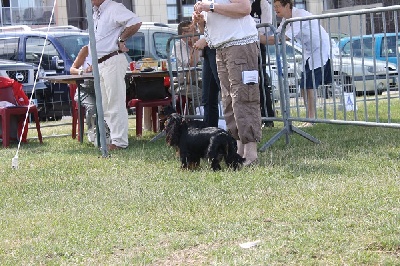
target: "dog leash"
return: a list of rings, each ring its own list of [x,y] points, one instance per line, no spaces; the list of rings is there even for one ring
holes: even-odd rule
[[[157,135],[150,140],[150,142],[153,142],[161,138],[166,136],[165,130],[162,130],[162,131],[157,134]]]

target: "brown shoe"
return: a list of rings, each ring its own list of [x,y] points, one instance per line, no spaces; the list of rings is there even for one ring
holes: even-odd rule
[[[121,147],[117,146],[114,144],[108,144],[107,147],[108,151],[117,150],[124,149]]]

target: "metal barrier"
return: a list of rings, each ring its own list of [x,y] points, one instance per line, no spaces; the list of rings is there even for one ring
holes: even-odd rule
[[[318,144],[318,139],[305,132],[297,126],[298,122],[322,123],[399,128],[400,115],[391,112],[392,107],[399,104],[400,97],[398,72],[399,66],[400,43],[397,18],[400,6],[383,7],[356,11],[288,19],[282,25],[282,32],[280,36],[282,62],[283,89],[277,103],[283,110],[283,129],[262,146],[260,150],[264,151],[284,134],[288,143],[290,134],[296,133]],[[329,53],[331,60],[331,74],[333,78],[333,82],[327,85],[316,88],[313,75],[313,94],[316,101],[312,102],[316,111],[315,117],[308,117],[306,110],[307,94],[303,95],[300,90],[304,48],[299,43],[295,42],[295,36],[291,36],[290,41],[286,40],[285,33],[295,23],[300,24],[300,35],[309,35],[311,39],[321,35],[321,31],[313,33],[309,27],[304,27],[316,23],[324,27],[331,39]],[[334,32],[331,29],[341,29],[344,24],[352,25],[359,22],[358,31],[351,27],[346,27],[346,34]],[[387,16],[395,23],[395,33],[386,32]],[[257,27],[269,26],[261,24]],[[334,42],[337,38],[339,43]]]
[[[188,117],[193,118],[202,119],[204,115],[202,108],[203,103],[202,102],[202,63],[201,52],[192,49],[191,46],[195,41],[199,39],[200,34],[192,34],[190,35],[178,35],[169,38],[167,42],[168,67],[171,83],[170,88],[170,92],[172,96],[172,103],[175,110]]]
[[[195,34],[193,35],[178,35],[170,38],[167,43],[168,67],[171,80],[175,79],[175,83],[171,83],[171,93],[173,97],[173,106],[179,110],[183,110],[184,115],[190,118],[200,119],[205,118],[201,107],[196,110],[196,106],[202,105],[201,101],[196,105],[190,104],[183,107],[182,102],[175,102],[186,94],[189,98],[193,95],[198,94],[198,95],[202,94],[202,83],[201,76],[202,58],[193,63],[197,67],[188,67],[187,60],[183,60],[181,59],[189,54],[189,48],[186,44],[190,42],[189,38],[198,38],[201,34]],[[278,91],[284,87],[278,83],[282,83],[282,74],[278,79],[278,71],[279,59],[277,64],[274,58],[278,58],[277,54],[271,55],[268,52],[268,64],[263,65],[260,60],[260,69],[266,67],[268,76],[274,75],[273,83],[270,84],[272,92],[271,98],[279,102],[279,96],[285,94]],[[260,71],[260,81],[263,85],[261,99],[265,109],[266,109],[266,97],[265,92],[267,91],[264,85],[264,76],[262,71]],[[277,112],[276,117],[262,117],[262,121],[283,121],[283,118],[278,116],[284,113],[282,108],[281,112]],[[188,78],[184,79],[184,82],[180,84],[176,81],[177,77],[174,70],[178,70],[178,77],[183,71]],[[179,88],[186,88],[191,82],[194,86],[190,92],[190,93]],[[274,26],[267,24],[268,30],[275,30]],[[220,107],[220,119],[224,119],[223,114]],[[276,47],[275,51],[278,52],[278,41],[276,41]]]
[[[271,138],[261,147],[260,151],[264,151],[281,137],[285,135],[286,143],[289,143],[291,134],[296,133],[318,144],[318,139],[298,127],[299,122],[321,123],[399,128],[400,114],[392,112],[393,105],[399,105],[400,93],[398,85],[400,81],[398,74],[400,54],[400,46],[398,12],[400,12],[400,5],[387,7],[311,16],[304,18],[295,18],[287,20],[282,26],[282,36],[278,34],[274,26],[267,24],[260,24],[256,27],[264,27],[276,37],[276,45],[268,45],[266,66],[261,64],[259,68],[266,68],[271,81],[270,85],[273,102],[273,108],[276,112],[274,117],[262,117],[263,121],[275,121],[284,123],[282,129]],[[303,48],[293,41],[286,41],[283,37],[286,30],[294,23],[311,23],[312,19],[317,21],[319,25],[323,26],[332,40],[339,41],[330,47],[330,53],[334,83],[314,88],[316,115],[314,119],[307,116],[304,101],[300,89],[300,83],[302,68]],[[171,94],[173,98],[173,106],[185,115],[197,119],[203,119],[203,114],[200,107],[197,111],[195,106],[202,106],[199,98],[194,95],[201,95],[201,58],[195,62],[195,67],[189,67],[176,59],[189,54],[189,48],[183,45],[182,40],[187,43],[190,39],[200,34],[175,36],[170,38],[167,43],[168,66],[171,83]],[[395,32],[391,33],[387,32],[386,25],[393,22],[395,26]],[[187,97],[196,100],[181,101]],[[178,75],[183,74],[183,79],[179,81]],[[265,105],[265,93],[261,98]],[[375,49],[381,41],[380,50]],[[264,83],[262,74],[259,81]],[[337,29],[343,29],[339,33]]]

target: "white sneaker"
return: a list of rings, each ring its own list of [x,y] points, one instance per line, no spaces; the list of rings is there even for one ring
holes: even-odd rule
[[[89,142],[93,142],[92,143],[96,142],[96,129],[89,129],[87,135]]]

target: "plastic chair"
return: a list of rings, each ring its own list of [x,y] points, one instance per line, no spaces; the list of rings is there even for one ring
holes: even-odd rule
[[[22,85],[14,80],[8,78],[0,77],[0,101],[6,101],[11,103],[16,106],[4,107],[0,107],[0,111],[2,130],[2,139],[3,147],[8,147],[10,142],[10,120],[11,116],[19,116],[18,127],[18,131],[17,135],[21,140],[22,142],[26,142],[26,139],[28,127],[28,120],[29,116],[25,116],[27,112],[33,114],[40,143],[43,143],[42,139],[42,135],[40,129],[40,125],[38,111],[36,106],[29,104],[29,100],[25,94],[22,89]],[[24,134],[22,134],[24,122],[25,120],[25,127]]]
[[[157,133],[157,125],[158,123],[157,118],[158,106],[163,106],[170,105],[172,101],[172,97],[165,97],[167,98],[150,100],[131,99],[127,104],[128,108],[132,108],[135,107],[136,109],[136,135],[141,137],[142,133],[143,113],[143,108],[146,107],[152,107],[152,115],[153,131]]]
[[[77,129],[78,131],[78,138],[79,142],[81,140],[80,131],[80,125],[79,121],[85,121],[84,120],[85,109],[82,105],[81,108],[81,114],[80,120],[79,120],[78,103],[74,100],[74,96],[77,89],[77,85],[75,84],[69,84],[69,88],[71,103],[72,126],[72,131],[71,135],[73,139],[75,139],[77,135]],[[84,129],[84,126],[81,128]]]

